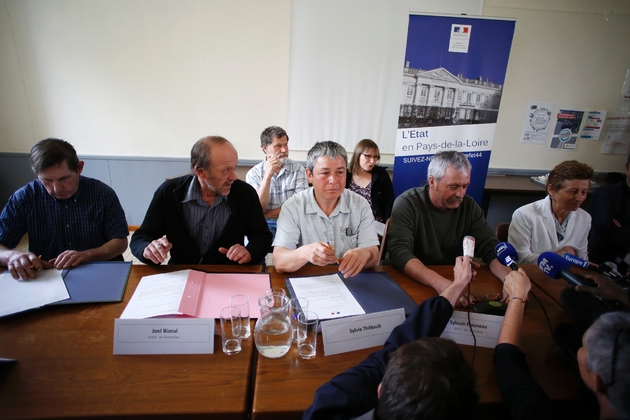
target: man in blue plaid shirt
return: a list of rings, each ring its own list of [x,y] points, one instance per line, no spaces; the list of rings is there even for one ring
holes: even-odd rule
[[[304,167],[299,163],[288,158],[289,154],[288,142],[289,138],[285,130],[276,126],[272,126],[265,129],[261,134],[261,146],[266,158],[247,172],[245,181],[256,189],[270,230],[275,238],[278,217],[283,203],[295,194],[307,189],[308,183]]]
[[[36,272],[52,267],[63,269],[73,267],[85,262],[115,259],[122,260],[122,254],[127,246],[128,227],[124,212],[116,195],[112,188],[98,180],[81,176],[85,162],[79,160],[73,146],[63,140],[49,138],[39,142],[31,149],[30,162],[37,179],[16,191],[10,198],[0,215],[0,265],[6,266],[15,279],[28,279],[36,277]],[[29,252],[14,250],[26,232],[29,236]]]

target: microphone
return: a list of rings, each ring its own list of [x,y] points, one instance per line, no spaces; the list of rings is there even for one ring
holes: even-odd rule
[[[565,252],[562,253],[562,258],[567,261],[573,265],[601,274],[605,274],[603,270],[587,261]]]
[[[589,279],[571,271],[571,264],[558,254],[551,252],[543,252],[538,259],[538,267],[544,273],[555,279],[563,278],[570,284],[574,286],[582,285],[592,287],[597,287],[597,284]],[[602,300],[600,296],[595,297]]]
[[[617,264],[607,261],[600,265],[600,269],[607,275],[612,278],[617,279],[623,277],[619,271],[618,270]]]
[[[505,266],[509,267],[513,270],[518,270],[518,264],[517,266],[518,258],[518,254],[514,247],[510,243],[506,242],[500,242],[495,248],[495,254],[499,262]]]
[[[474,256],[475,242],[475,238],[471,236],[465,236],[463,239],[463,254],[464,256],[468,256],[472,259]]]

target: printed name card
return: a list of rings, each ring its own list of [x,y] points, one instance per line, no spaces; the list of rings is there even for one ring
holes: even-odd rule
[[[173,319],[115,319],[114,342],[114,354],[213,354],[214,348],[215,318],[175,318]]]
[[[393,329],[404,322],[405,318],[404,308],[398,308],[398,309],[325,321],[321,322],[321,326],[324,349],[324,355],[327,356],[371,347],[380,346],[384,344]]]
[[[470,312],[470,325],[468,321],[468,313],[461,311],[454,311],[454,312],[445,329],[441,336],[443,338],[449,338],[459,344],[469,345],[473,345],[474,341],[470,330],[471,326],[476,339],[477,346],[491,348],[495,347],[504,317],[502,316],[490,315]]]

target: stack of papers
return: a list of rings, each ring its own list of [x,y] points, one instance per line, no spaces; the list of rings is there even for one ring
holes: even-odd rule
[[[258,318],[260,314],[258,303],[258,298],[264,295],[270,287],[270,278],[268,273],[253,274],[249,273],[208,273],[192,270],[183,270],[174,272],[152,275],[143,277],[120,318],[133,318],[137,319],[164,316],[185,316],[199,318],[218,318],[222,308],[230,305],[230,298],[235,295],[240,294],[248,295],[250,299],[250,318]]]
[[[286,287],[292,297],[299,297],[308,299],[309,303],[308,310],[317,313],[320,321],[324,320],[384,311],[400,308],[404,308],[406,316],[410,314],[417,305],[413,300],[387,273],[365,271],[352,278],[344,279],[340,273],[319,276],[287,278],[285,282]]]

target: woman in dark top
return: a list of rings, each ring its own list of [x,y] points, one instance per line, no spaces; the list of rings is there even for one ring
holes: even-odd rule
[[[377,165],[380,159],[379,149],[377,144],[373,141],[369,139],[362,139],[355,147],[353,155],[350,161],[349,166],[346,183],[346,188],[366,198],[371,207],[376,220],[385,223],[390,217],[394,199],[394,195],[392,183],[386,168]]]

